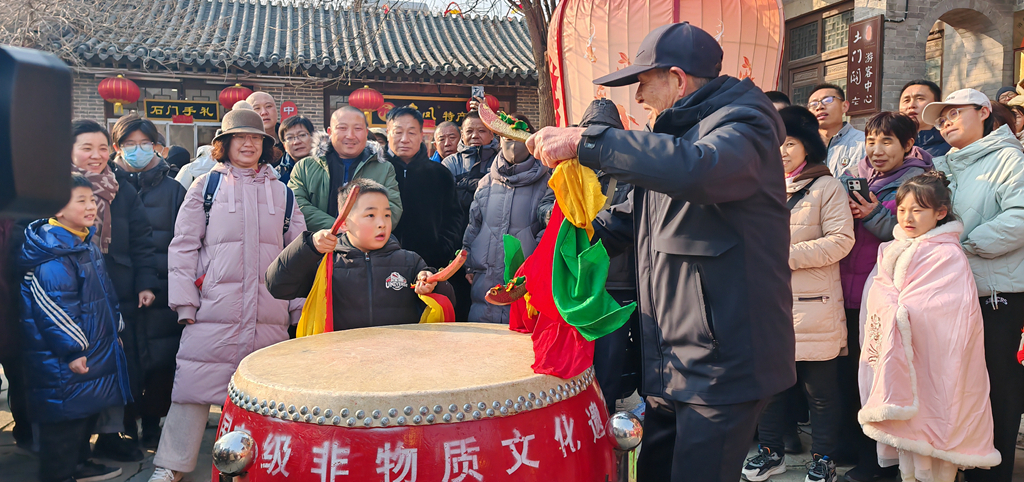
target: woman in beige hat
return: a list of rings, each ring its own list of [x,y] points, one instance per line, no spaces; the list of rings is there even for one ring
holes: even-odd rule
[[[301,300],[285,301],[274,299],[265,287],[264,278],[267,268],[285,246],[305,231],[305,222],[292,193],[268,164],[272,161],[274,140],[264,132],[261,118],[255,111],[239,109],[225,115],[221,133],[214,139],[212,157],[219,162],[209,173],[199,177],[191,186],[180,209],[168,255],[169,306],[177,312],[179,322],[185,325],[177,355],[171,408],[167,416],[154,462],[156,469],[150,481],[174,482],[195,468],[200,445],[211,405],[224,403],[230,378],[242,358],[254,351],[287,339],[291,317],[297,320],[302,304]]]

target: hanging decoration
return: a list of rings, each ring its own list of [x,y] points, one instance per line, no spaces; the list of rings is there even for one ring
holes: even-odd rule
[[[497,112],[500,108],[500,104],[498,99],[494,96],[489,94],[485,94],[484,100],[487,105],[492,111]],[[471,106],[472,98],[466,102],[466,108],[467,112],[472,111]]]
[[[385,103],[383,96],[380,92],[365,85],[363,87],[352,92],[348,98],[348,104],[353,107],[368,114],[381,108]]]
[[[219,103],[223,106],[226,111],[230,111],[237,102],[245,100],[254,92],[240,84],[236,83],[234,86],[228,87],[222,90],[218,97]]]
[[[132,81],[125,78],[120,74],[113,78],[107,78],[100,82],[97,89],[101,97],[106,101],[114,104],[114,115],[123,115],[123,104],[132,104],[138,102],[140,95],[140,88]]]

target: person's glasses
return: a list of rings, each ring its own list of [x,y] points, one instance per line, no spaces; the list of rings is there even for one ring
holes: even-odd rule
[[[968,107],[958,107],[960,108],[955,108],[948,111],[945,116],[938,118],[935,125],[940,127],[946,125],[947,121],[951,123],[957,121],[961,116],[961,110]],[[976,110],[980,110],[980,106],[972,106]]]
[[[286,136],[284,140],[288,143],[291,143],[308,140],[311,136],[307,133],[298,133],[300,134]]]
[[[146,151],[152,150],[155,143],[149,142],[138,143],[131,141],[123,143],[120,147],[123,149],[133,149],[140,147]]]
[[[254,134],[245,134],[243,135],[237,135],[237,138],[243,143],[250,142],[254,144],[260,144],[263,136]]]
[[[821,106],[826,106],[831,104],[835,102],[838,98],[837,96],[827,96],[818,101],[811,101],[807,104],[808,110],[814,110]]]

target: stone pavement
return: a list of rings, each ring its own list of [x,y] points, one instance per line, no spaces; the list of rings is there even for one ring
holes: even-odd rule
[[[13,420],[7,404],[6,380],[0,370],[0,383],[4,384],[0,392],[0,482],[35,482],[38,465],[37,457],[29,452],[15,446],[12,433]],[[212,464],[211,453],[220,412],[215,406],[210,415],[196,469],[193,473],[185,477],[185,482],[202,482],[211,481]],[[104,460],[100,460],[103,464],[120,466],[124,472],[112,482],[146,482],[153,471],[153,451],[146,451],[146,457],[142,462],[123,463]],[[770,480],[776,482],[803,482],[806,475],[806,464],[812,459],[809,453],[787,456],[787,472]],[[1024,481],[1024,450],[1017,449],[1015,481]],[[805,447],[810,448],[810,427],[801,426],[801,436]],[[840,475],[851,467],[840,467]],[[752,444],[751,455],[756,451],[756,444]]]

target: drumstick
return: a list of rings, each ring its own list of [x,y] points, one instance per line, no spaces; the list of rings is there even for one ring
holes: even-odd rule
[[[339,214],[331,229],[331,232],[334,236],[338,234],[344,221],[354,206],[360,190],[359,186],[357,185],[352,187],[346,198],[344,203],[339,211]]]

